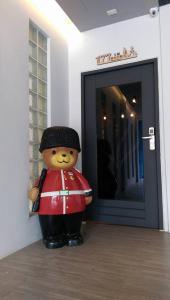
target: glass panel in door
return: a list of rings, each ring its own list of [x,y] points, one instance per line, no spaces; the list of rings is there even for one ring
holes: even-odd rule
[[[144,160],[143,153],[142,130],[142,107],[141,82],[137,82],[133,83],[116,86],[116,85],[96,89],[97,139],[97,189],[98,199],[105,199],[144,202]]]

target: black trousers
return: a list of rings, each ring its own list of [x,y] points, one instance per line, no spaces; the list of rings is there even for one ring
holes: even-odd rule
[[[65,235],[76,236],[80,234],[81,224],[83,217],[83,212],[78,212],[80,213],[76,213],[64,215],[39,215],[40,224],[42,232],[43,238],[43,239],[54,238],[61,238]]]

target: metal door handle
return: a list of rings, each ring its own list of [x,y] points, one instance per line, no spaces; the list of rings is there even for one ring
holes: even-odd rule
[[[155,150],[155,135],[152,135],[148,136],[142,137],[143,140],[149,140],[149,149],[151,150]]]
[[[149,135],[151,136],[145,136],[141,138],[143,139],[152,139],[153,135]]]

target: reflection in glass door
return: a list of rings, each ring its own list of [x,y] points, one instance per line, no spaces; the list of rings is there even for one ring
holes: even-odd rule
[[[97,88],[96,93],[96,110],[97,132],[97,189],[98,199],[105,199],[144,202],[144,162],[143,153],[142,130],[142,115],[141,82],[136,82],[130,84],[115,86],[117,85],[101,88]]]

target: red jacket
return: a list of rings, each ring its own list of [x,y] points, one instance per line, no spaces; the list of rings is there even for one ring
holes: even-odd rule
[[[92,191],[88,183],[84,177],[75,169],[73,168],[69,170],[48,170],[43,186],[40,202],[39,215],[54,215],[69,214],[84,211],[85,209],[85,196],[90,195]]]

